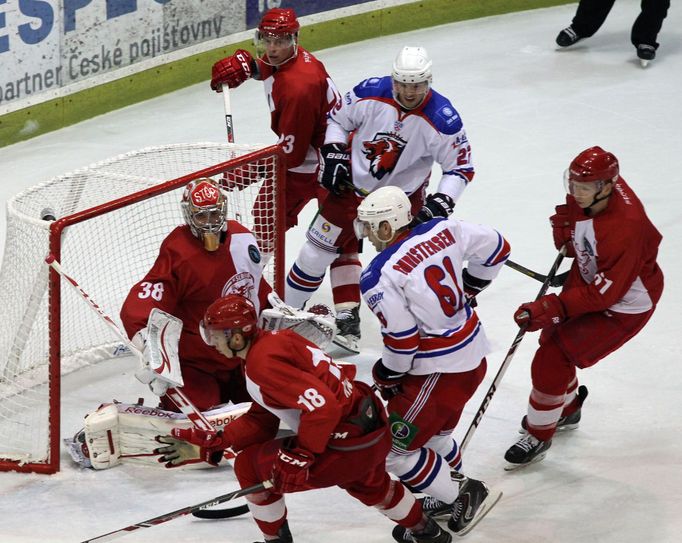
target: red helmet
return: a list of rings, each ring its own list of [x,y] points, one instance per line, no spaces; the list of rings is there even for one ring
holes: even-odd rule
[[[617,158],[611,153],[606,151],[597,145],[581,152],[570,164],[567,174],[567,180],[577,182],[588,182],[609,181],[619,175],[619,166]]]
[[[205,342],[210,345],[214,344],[211,338],[211,331],[227,331],[239,329],[244,337],[250,337],[256,334],[258,317],[256,309],[253,303],[248,299],[242,296],[235,294],[230,294],[215,301],[208,307],[200,324],[201,335]]]
[[[259,25],[258,30],[261,34],[273,36],[292,35],[297,33],[300,29],[300,25],[296,17],[295,11],[291,8],[272,8],[265,13],[262,18]]]

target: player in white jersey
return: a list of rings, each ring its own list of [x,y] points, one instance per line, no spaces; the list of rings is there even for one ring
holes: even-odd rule
[[[386,467],[409,486],[443,502],[425,501],[425,509],[449,516],[448,526],[460,536],[470,530],[489,510],[501,495],[481,482],[462,476],[458,471],[461,465],[458,447],[452,435],[464,407],[482,381],[486,371],[486,355],[490,349],[484,330],[472,305],[472,299],[496,277],[510,253],[509,243],[493,228],[448,218],[437,218],[412,227],[411,204],[403,190],[397,187],[382,187],[372,193],[359,205],[354,226],[357,237],[367,237],[379,253],[362,273],[360,285],[364,300],[380,321],[384,345],[382,356],[373,367],[374,382],[388,402],[393,443]],[[399,541],[410,541],[402,530],[394,529],[394,537]]]
[[[460,117],[448,99],[431,89],[432,62],[422,47],[404,47],[395,59],[391,76],[367,78],[345,95],[340,105],[330,111],[324,146],[320,147],[321,161],[319,180],[331,193],[308,230],[307,239],[288,275],[285,296],[286,302],[295,307],[302,307],[322,281],[328,266],[337,258],[342,247],[347,254],[358,251],[358,242],[353,233],[352,222],[361,197],[382,186],[398,186],[410,196],[417,221],[423,222],[434,217],[450,216],[456,202],[474,175],[469,142]],[[337,322],[340,336],[360,339],[358,304],[345,307],[346,322]],[[443,172],[436,192],[423,200],[434,162],[440,164]],[[358,280],[360,269],[346,269],[348,283]]]

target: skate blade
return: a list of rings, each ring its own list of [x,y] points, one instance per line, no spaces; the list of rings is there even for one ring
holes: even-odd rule
[[[543,460],[546,455],[546,451],[539,454],[530,461],[526,463],[520,464],[513,464],[508,462],[504,469],[504,470],[509,472],[511,471],[515,471],[522,468],[526,467]]]
[[[503,494],[502,492],[493,489],[489,489],[489,494],[480,506],[471,522],[463,529],[458,532],[454,534],[461,537],[472,531],[475,526],[482,520],[499,501]]]
[[[579,423],[574,423],[570,424],[565,424],[557,427],[555,431],[558,433],[568,431],[574,430],[578,428],[579,428]],[[524,435],[528,433],[527,430],[522,427],[520,427],[518,431],[518,433]]]
[[[359,340],[351,336],[336,336],[332,343],[336,346],[350,353],[355,354],[360,354]]]
[[[650,61],[649,60],[641,59],[640,58],[640,63],[642,68],[646,68],[648,65]]]

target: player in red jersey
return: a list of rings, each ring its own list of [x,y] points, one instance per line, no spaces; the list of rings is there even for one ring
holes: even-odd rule
[[[385,469],[385,458],[392,444],[384,406],[367,384],[355,380],[356,368],[352,364],[336,365],[327,354],[299,335],[289,330],[269,332],[258,329],[256,308],[249,300],[238,295],[229,295],[214,302],[207,310],[201,326],[204,340],[225,357],[242,359],[247,386],[253,400],[250,410],[228,426],[216,436],[207,437],[203,431],[194,429],[174,431],[172,436],[159,436],[157,440],[167,445],[156,450],[169,468],[203,460],[213,464],[222,457],[224,449],[231,448],[239,452],[235,460],[234,469],[242,489],[269,480],[273,487],[247,496],[251,512],[266,542],[292,543],[293,539],[288,527],[283,494],[333,486],[338,486],[366,505],[375,507],[393,521],[410,530],[410,542],[450,543],[452,536],[423,514],[421,505],[401,483],[391,479]],[[296,434],[290,438],[276,438],[280,421],[285,422]]]
[[[328,192],[317,183],[318,150],[324,141],[328,113],[340,99],[340,95],[322,63],[298,44],[298,33],[300,26],[293,8],[274,8],[267,11],[261,19],[256,35],[256,43],[261,57],[255,59],[248,51],[241,49],[213,65],[211,87],[221,93],[223,83],[233,89],[251,78],[263,81],[268,105],[271,112],[271,129],[279,137],[279,144],[285,156],[287,169],[285,202],[287,230],[296,225],[298,215],[306,204],[315,197],[320,204],[326,197]],[[361,301],[358,284],[361,268],[357,250],[345,254],[340,254],[330,266],[330,276],[334,301],[337,311],[356,306]],[[261,236],[258,227],[258,200],[255,205],[256,225],[254,231],[262,245],[268,241],[267,236]]]
[[[235,403],[249,400],[238,360],[228,360],[202,341],[199,331],[199,324],[207,307],[216,299],[230,293],[239,293],[253,301],[259,311],[267,305],[267,296],[271,289],[262,275],[263,264],[256,239],[252,233],[238,222],[227,219],[227,200],[213,180],[205,178],[187,184],[181,203],[186,224],[175,228],[162,242],[156,261],[144,277],[132,287],[123,305],[120,315],[127,333],[142,348],[146,339],[146,328],[150,310],[159,308],[183,320],[183,327],[179,342],[179,355],[184,383],[183,391],[198,408],[203,410],[231,400]],[[178,411],[175,406],[165,395],[167,385],[151,376],[137,376],[144,382],[148,382],[155,393],[161,397],[161,405],[165,410]]]
[[[550,217],[556,248],[567,247],[567,256],[576,258],[561,293],[546,295],[534,302],[522,304],[514,315],[516,322],[530,331],[542,330],[531,368],[532,385],[527,414],[521,425],[529,432],[507,451],[505,457],[511,469],[542,460],[556,430],[577,428],[582,404],[587,394],[586,386],[578,386],[576,370],[588,368],[616,350],[640,331],[654,312],[663,290],[663,275],[656,259],[662,236],[648,218],[640,200],[619,174],[619,164],[615,156],[599,147],[592,147],[580,153],[571,163],[565,174],[567,194],[566,203],[556,207],[556,214]]]

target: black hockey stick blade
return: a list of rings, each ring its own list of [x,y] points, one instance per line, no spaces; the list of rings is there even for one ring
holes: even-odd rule
[[[195,512],[198,510],[209,508],[231,500],[240,497],[253,493],[259,492],[272,487],[272,481],[264,481],[263,483],[231,492],[200,503],[195,505],[189,506],[140,522],[82,541],[81,543],[101,542],[113,540],[126,535],[133,531],[144,528],[150,528],[158,525]]]
[[[195,517],[203,519],[225,519],[240,516],[248,513],[249,511],[248,505],[244,504],[236,507],[221,509],[206,509],[194,511],[191,514]]]
[[[544,283],[547,279],[547,275],[538,273],[510,260],[504,262],[509,267],[542,283]],[[549,286],[554,287],[561,287],[565,282],[570,270],[561,274],[553,276],[549,282]]]

